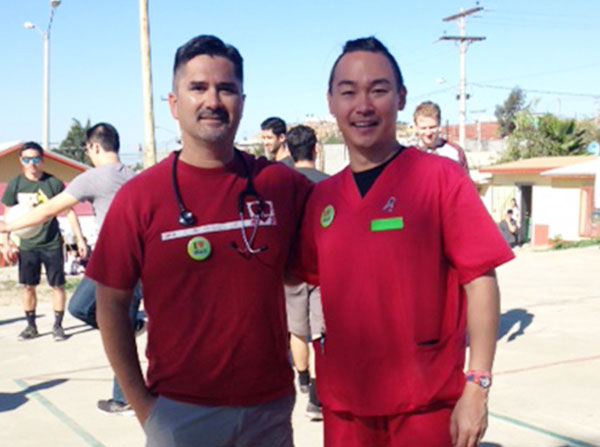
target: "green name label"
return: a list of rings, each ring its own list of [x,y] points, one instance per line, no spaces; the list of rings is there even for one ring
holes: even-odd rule
[[[403,217],[395,217],[397,218],[376,219],[371,221],[371,231],[375,232],[395,230],[399,230],[403,229]]]

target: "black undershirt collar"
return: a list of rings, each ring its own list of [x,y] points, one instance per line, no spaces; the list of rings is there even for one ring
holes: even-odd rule
[[[404,146],[400,146],[399,150],[388,160],[382,164],[368,170],[357,173],[352,173],[356,184],[363,199],[367,193],[370,189],[376,180],[383,171],[405,148]]]

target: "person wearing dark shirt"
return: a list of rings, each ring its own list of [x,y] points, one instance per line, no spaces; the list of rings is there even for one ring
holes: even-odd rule
[[[269,117],[261,123],[261,135],[266,157],[271,160],[281,162],[286,165],[293,168],[294,166],[294,161],[290,155],[290,153],[286,146],[286,124],[284,120],[278,117]]]
[[[320,288],[306,283],[301,283],[294,285],[286,285],[286,305],[290,335],[290,349],[294,365],[298,373],[300,392],[309,392],[309,401],[306,411],[306,415],[313,420],[322,419],[321,404],[317,396],[316,382],[311,380],[309,368],[309,349],[308,340],[314,340],[320,338],[325,331],[322,312]],[[299,125],[290,129],[286,137],[287,145],[294,162],[295,169],[303,174],[316,184],[330,176],[316,169],[315,162],[317,138],[313,129],[304,125]]]
[[[53,305],[55,316],[52,334],[55,341],[62,341],[67,338],[62,325],[66,300],[63,252],[63,242],[57,218],[53,218],[41,226],[41,230],[30,238],[21,238],[19,242],[18,258],[19,272],[19,282],[24,285],[23,306],[28,326],[19,334],[19,340],[29,340],[38,337],[36,318],[37,296],[36,288],[40,281],[41,266],[44,265],[48,282],[53,291]],[[10,181],[2,197],[6,216],[12,207],[28,205],[35,207],[46,202],[64,190],[64,184],[57,178],[43,171],[44,151],[40,145],[34,142],[26,142],[20,150],[20,161],[22,173]],[[67,218],[76,237],[78,248],[82,257],[87,256],[87,249],[77,217],[71,208],[67,208]],[[9,234],[4,227],[0,227],[0,244],[3,248],[2,253],[7,262],[13,261],[15,253],[9,239]]]
[[[500,222],[499,227],[502,234],[507,243],[512,247],[516,246],[518,241],[517,236],[517,227],[516,222],[513,218],[513,212],[511,209],[507,209],[505,213],[504,219]]]

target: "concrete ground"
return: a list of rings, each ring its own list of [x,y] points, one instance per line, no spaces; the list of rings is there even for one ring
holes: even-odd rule
[[[600,304],[600,249],[596,247],[548,252],[538,252],[518,248],[517,259],[498,270],[502,294],[502,320],[495,366],[495,376],[490,398],[490,424],[482,447],[535,447],[600,446]],[[26,342],[17,342],[17,335],[25,325],[20,304],[20,289],[9,281],[17,276],[13,268],[0,269],[0,447],[131,447],[143,445],[143,435],[136,419],[103,415],[95,409],[96,400],[110,397],[112,374],[103,352],[98,332],[87,327],[69,316],[65,317],[65,327],[70,338],[58,344],[51,338],[52,312],[47,290],[43,290],[38,307],[40,338]],[[312,447],[322,445],[322,423],[309,421],[304,415],[307,395],[299,394],[293,420],[297,447]],[[142,336],[139,340],[142,351],[145,340]]]

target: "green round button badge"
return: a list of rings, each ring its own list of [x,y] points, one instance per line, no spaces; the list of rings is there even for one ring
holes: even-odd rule
[[[331,205],[327,205],[323,210],[320,217],[320,222],[322,227],[325,228],[329,227],[334,219],[335,213],[334,207]]]
[[[209,257],[211,253],[211,245],[209,241],[205,238],[201,236],[193,237],[188,243],[187,248],[188,255],[193,259],[197,261],[203,261]]]

